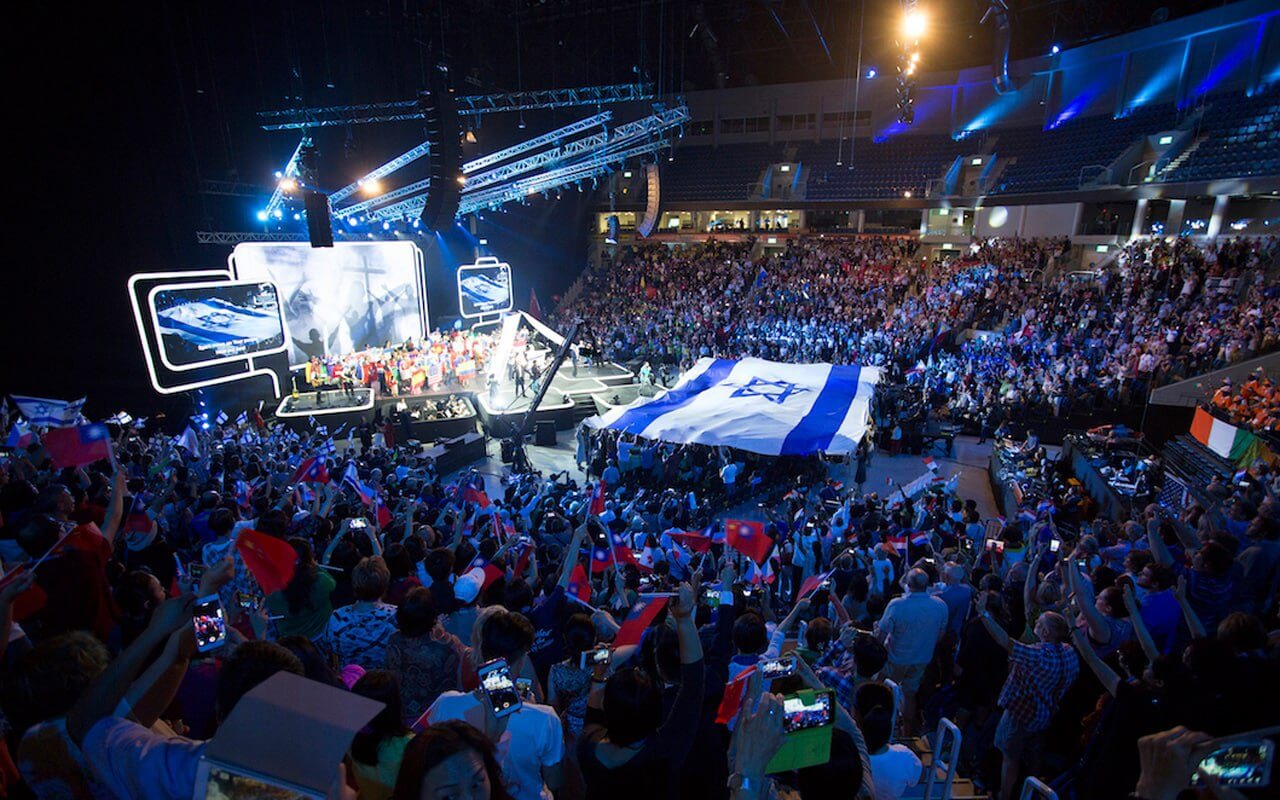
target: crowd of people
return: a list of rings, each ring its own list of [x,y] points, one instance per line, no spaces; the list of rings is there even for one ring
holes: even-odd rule
[[[1257,368],[1237,390],[1230,378],[1225,378],[1210,400],[1211,406],[1230,421],[1255,431],[1280,432],[1280,390],[1273,379],[1267,376],[1262,368]]]
[[[575,472],[441,475],[410,443],[399,411],[335,442],[321,426],[303,434],[257,415],[172,438],[149,424],[112,425],[108,458],[74,467],[57,465],[36,430],[0,458],[0,798],[191,798],[216,731],[244,697],[281,671],[380,703],[332,771],[331,798],[589,798],[899,798],[923,776],[912,742],[947,721],[962,733],[957,770],[1000,800],[1016,799],[1025,776],[1040,776],[1063,798],[1174,798],[1189,785],[1210,739],[1259,730],[1280,720],[1280,615],[1280,472],[1263,463],[1204,488],[1185,509],[1151,505],[1132,518],[1106,520],[1080,495],[988,520],[951,479],[868,491],[869,438],[853,457],[854,474],[818,456],[778,458],[579,428]],[[595,275],[561,316],[591,320],[593,348],[609,361],[646,361],[645,381],[709,355],[879,365],[897,382],[991,434],[1007,419],[1123,404],[1152,386],[1274,348],[1280,293],[1263,276],[1274,267],[1276,241],[1136,243],[1102,270],[1067,273],[1068,241],[977,241],[962,257],[931,262],[910,238],[794,239],[780,255],[752,259],[749,243],[647,248]],[[410,394],[484,368],[492,342],[458,332],[310,365],[312,386],[359,383],[383,395]],[[1225,385],[1212,404],[1257,428],[1274,427],[1275,385],[1257,375],[1238,392]],[[428,404],[431,419],[471,412],[457,396]],[[1029,437],[1028,456],[1050,474],[1051,458]]]
[[[751,459],[611,436],[585,443],[580,456],[599,483],[531,473],[509,475],[491,500],[472,474],[447,482],[405,448],[369,446],[335,452],[331,442],[253,421],[244,429],[212,428],[194,447],[144,429],[121,429],[108,460],[76,469],[54,469],[39,442],[14,451],[0,474],[3,639],[4,791],[13,797],[191,797],[205,744],[242,697],[277,671],[291,672],[385,704],[335,769],[334,797],[759,797],[897,797],[922,774],[904,740],[948,718],[964,732],[961,771],[1010,799],[1027,773],[1053,779],[1062,796],[1123,797],[1154,782],[1181,788],[1195,766],[1160,733],[1181,724],[1201,738],[1247,731],[1275,721],[1276,588],[1280,575],[1280,478],[1263,466],[1233,487],[1210,487],[1221,505],[1170,513],[1155,507],[1119,526],[1093,519],[1060,528],[1048,511],[991,530],[951,483],[914,497],[881,497],[836,483],[820,459]],[[236,542],[250,532],[286,541],[296,556],[287,586],[266,594]],[[768,768],[788,739],[783,718],[831,723],[827,758],[793,769]],[[227,643],[206,651],[196,645],[193,605],[216,595],[227,620]],[[745,547],[719,518],[724,509],[757,502],[768,549]],[[500,661],[525,695],[517,711],[498,716],[482,679]],[[830,692],[831,706],[786,711],[798,692]],[[763,680],[764,665],[781,657],[783,677]],[[318,453],[329,453],[326,476],[312,471]]]
[[[913,237],[795,238],[781,253],[751,258],[752,244],[719,242],[673,250],[661,245],[643,247],[607,270],[589,276],[584,292],[559,315],[591,320],[608,357],[620,361],[643,358],[686,367],[698,358],[757,356],[781,361],[873,364],[888,367],[893,379],[919,380],[948,416],[992,431],[1001,418],[1064,417],[1075,411],[1113,410],[1141,400],[1149,389],[1274,350],[1280,340],[1280,286],[1265,279],[1280,255],[1277,238],[1233,239],[1207,245],[1184,239],[1136,241],[1100,270],[1067,271],[1071,244],[1064,239],[975,241],[961,256],[931,262]],[[941,346],[949,332],[978,331],[955,347]]]

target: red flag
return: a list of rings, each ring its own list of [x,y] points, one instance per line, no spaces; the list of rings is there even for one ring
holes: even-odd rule
[[[894,549],[899,552],[906,553],[908,546],[908,541],[907,536],[905,534],[896,536],[891,535],[886,537],[886,542]]]
[[[756,666],[751,666],[742,671],[735,679],[727,684],[718,709],[715,721],[718,724],[728,724],[737,714],[744,699],[749,679],[756,670]]]
[[[726,542],[729,546],[737,550],[750,558],[758,564],[764,561],[768,556],[774,545],[773,539],[766,534],[764,523],[757,521],[753,521],[729,519],[725,521]]]
[[[613,641],[613,648],[638,644],[646,630],[665,607],[669,598],[665,596],[641,596],[640,600],[632,606],[630,613],[620,627]]]
[[[331,479],[327,469],[325,458],[312,456],[306,459],[300,464],[292,477],[290,482],[294,484],[309,482],[329,483]]]
[[[111,435],[104,424],[91,424],[64,428],[56,428],[49,431],[44,435],[43,444],[48,454],[57,467],[78,467],[110,458]]]
[[[605,503],[606,491],[606,485],[604,480],[600,480],[593,491],[589,506],[588,513],[591,515],[600,515],[604,513],[606,509]]]
[[[486,493],[473,485],[466,485],[461,492],[463,502],[473,502],[478,504],[482,509],[490,506],[491,502]]]
[[[589,603],[592,595],[592,588],[585,570],[581,564],[576,564],[570,575],[570,580],[567,587],[567,593],[574,596],[584,603]]]
[[[256,579],[266,595],[283,590],[293,577],[298,555],[288,542],[255,530],[247,529],[240,532],[236,541],[236,548],[246,566]]]
[[[593,547],[591,551],[591,570],[593,574],[601,573],[607,570],[613,563],[613,557],[609,547]]]
[[[802,584],[798,593],[796,600],[803,599],[815,591],[821,583],[830,577],[831,572],[829,572],[813,575],[806,579]]]
[[[48,598],[47,594],[38,583],[33,583],[14,598],[11,605],[13,619],[19,623],[44,608]],[[28,564],[23,563],[15,567],[0,579],[0,589],[4,588],[28,571]]]
[[[531,316],[540,321],[543,321],[543,313],[535,291],[531,286],[530,295],[529,312]]]
[[[525,545],[516,562],[514,572],[517,577],[523,575],[528,564],[530,558],[535,546],[531,543]]]
[[[674,533],[669,535],[671,539],[683,545],[693,552],[699,554],[708,552],[711,548],[712,542],[711,538],[694,532],[684,532],[680,533]]]

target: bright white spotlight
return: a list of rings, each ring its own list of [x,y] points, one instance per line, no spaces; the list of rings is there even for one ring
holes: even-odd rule
[[[903,197],[908,199],[912,197],[912,192],[909,190],[905,190],[903,193]]]
[[[297,181],[291,177],[287,177],[280,180],[279,187],[282,192],[289,193],[296,191],[298,187]]]
[[[865,76],[868,79],[873,79],[877,77],[878,71],[873,67],[867,69]]]
[[[380,181],[376,179],[371,179],[360,183],[361,191],[368,196],[375,196],[382,193],[382,187]]]
[[[1051,55],[1056,55],[1060,53],[1060,45],[1054,44],[1051,49]]]
[[[917,9],[909,12],[903,19],[902,27],[904,35],[908,38],[913,39],[918,39],[923,35],[927,28],[927,19],[924,13]]]
[[[268,219],[268,214],[266,210],[259,210],[256,215],[258,220],[265,223]]]

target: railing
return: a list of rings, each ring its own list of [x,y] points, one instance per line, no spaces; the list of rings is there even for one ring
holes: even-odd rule
[[[1093,164],[1081,167],[1079,171],[1078,180],[1078,188],[1083,188],[1088,184],[1097,184],[1101,182],[1109,185],[1112,181],[1111,168],[1105,165],[1099,164]],[[1086,178],[1087,173],[1092,177]]]
[[[1127,184],[1132,185],[1143,182],[1142,177],[1153,177],[1159,170],[1158,160],[1150,159],[1141,162],[1133,166],[1129,171],[1126,181]],[[1140,174],[1138,180],[1134,180],[1134,172],[1147,167],[1147,172],[1146,176]]]

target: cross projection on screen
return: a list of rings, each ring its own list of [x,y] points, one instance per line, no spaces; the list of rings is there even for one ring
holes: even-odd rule
[[[249,356],[280,352],[286,345],[279,299],[272,284],[255,282],[229,284],[224,282],[157,286],[150,292],[149,301],[154,324],[160,343],[160,355],[165,366],[174,370],[185,370]]]
[[[413,242],[370,242],[366,243],[339,243],[331,248],[311,248],[307,243],[243,243],[237,246],[229,262],[239,280],[260,280],[274,282],[280,294],[285,323],[291,337],[290,364],[303,364],[313,357],[344,354],[422,336],[425,330],[426,312],[421,253]]]

